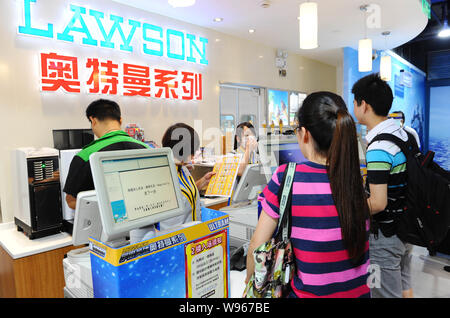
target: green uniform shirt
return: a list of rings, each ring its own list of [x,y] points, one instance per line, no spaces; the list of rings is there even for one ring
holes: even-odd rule
[[[89,159],[92,154],[99,151],[109,151],[120,150],[139,149],[150,148],[148,145],[131,137],[125,132],[121,130],[117,130],[106,134],[100,138],[92,142],[83,148],[73,159],[71,163],[63,191],[67,194],[77,197],[77,194],[82,191],[95,190],[90,166]]]

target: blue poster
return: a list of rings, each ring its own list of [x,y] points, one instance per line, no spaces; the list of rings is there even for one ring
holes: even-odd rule
[[[392,79],[388,82],[394,95],[393,103],[390,112],[401,111],[405,114],[405,125],[415,129],[418,134],[422,148],[426,146],[425,141],[425,124],[426,74],[395,54],[390,52],[392,64]],[[353,103],[354,97],[351,91],[354,84],[361,78],[370,74],[380,72],[380,59],[379,57],[373,61],[373,68],[372,72],[362,73],[358,71],[358,51],[347,46],[344,50],[343,77],[343,97],[348,107],[349,111],[353,116]]]
[[[400,75],[396,74],[395,73],[395,77],[394,86],[395,84],[394,96],[398,98],[404,98],[404,87],[402,82],[401,81]]]
[[[435,162],[439,164],[443,168],[450,171],[450,130],[448,121],[450,117],[450,104],[449,100],[450,92],[450,86],[444,86],[442,87],[431,87],[430,92],[430,114],[429,149],[435,152]]]

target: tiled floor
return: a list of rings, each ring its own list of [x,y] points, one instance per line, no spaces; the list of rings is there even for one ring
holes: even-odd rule
[[[446,265],[450,266],[450,255],[445,255],[441,254],[430,258],[426,249],[415,245],[412,252],[411,275],[411,281],[413,290],[414,298],[450,298],[450,273],[443,269]],[[231,298],[238,298],[242,296],[242,292],[245,287],[244,281],[245,279],[245,270],[241,272],[235,271],[231,271]]]
[[[414,296],[416,298],[450,298],[450,273],[443,270],[444,266],[450,266],[450,256],[448,255],[439,254],[436,256],[430,257],[426,249],[421,247],[414,246],[413,253],[412,251],[413,256],[411,265],[412,277],[411,277]]]

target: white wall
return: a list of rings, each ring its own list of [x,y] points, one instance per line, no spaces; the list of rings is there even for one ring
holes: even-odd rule
[[[0,187],[1,209],[4,222],[13,221],[13,192],[11,188],[11,153],[14,148],[26,146],[40,147],[53,145],[52,129],[71,128],[90,128],[84,114],[86,106],[102,95],[55,93],[41,94],[39,87],[39,63],[38,56],[40,52],[57,52],[82,57],[109,58],[117,62],[141,63],[199,71],[203,74],[203,100],[199,102],[185,102],[115,96],[103,96],[117,101],[121,106],[124,123],[138,123],[144,128],[146,138],[160,142],[163,133],[170,124],[181,121],[192,125],[195,119],[203,120],[202,128],[219,127],[219,82],[232,82],[308,92],[320,90],[336,91],[336,68],[298,55],[289,54],[287,77],[280,78],[274,64],[276,49],[240,39],[213,31],[104,0],[89,1],[81,4],[108,14],[112,13],[122,16],[126,22],[129,18],[158,25],[164,28],[170,27],[208,38],[207,54],[208,66],[189,65],[185,63],[176,63],[166,58],[150,58],[139,52],[129,54],[115,50],[85,46],[79,44],[47,39],[18,35],[17,29],[22,22],[20,16],[23,0],[12,1],[0,0],[0,114],[2,121],[0,127],[2,139],[0,143]],[[72,15],[68,7],[71,1],[61,0],[38,0],[32,7],[39,15],[40,19],[32,22],[44,27],[48,23],[54,23],[55,32],[62,32]],[[70,12],[68,17],[64,18],[63,12]],[[298,34],[292,34],[294,40]]]

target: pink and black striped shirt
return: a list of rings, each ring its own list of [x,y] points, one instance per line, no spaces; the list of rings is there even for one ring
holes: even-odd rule
[[[298,297],[304,298],[317,297],[347,298],[364,297],[370,297],[370,290],[367,285],[369,260],[369,244],[367,239],[365,254],[360,262],[356,264],[349,257],[343,245],[340,222],[331,192],[331,188],[325,166],[307,161],[297,166],[293,184],[292,207],[292,226],[291,241],[293,245],[296,260],[297,272],[291,284],[294,294]],[[279,203],[277,194],[287,165],[283,165],[278,168],[259,198],[263,209],[268,215],[274,218],[279,218]]]

